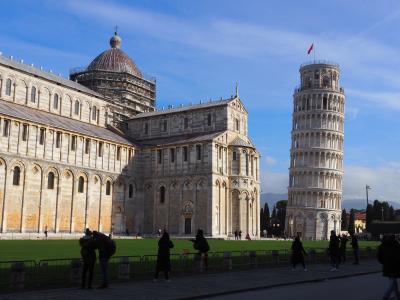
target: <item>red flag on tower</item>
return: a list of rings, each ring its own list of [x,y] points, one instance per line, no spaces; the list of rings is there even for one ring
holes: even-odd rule
[[[307,52],[307,54],[310,54],[312,51],[314,47],[313,43],[312,43]]]

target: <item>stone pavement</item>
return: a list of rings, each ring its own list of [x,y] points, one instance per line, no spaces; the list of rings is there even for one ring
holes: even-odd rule
[[[104,299],[199,299],[214,296],[219,296],[232,294],[245,291],[252,291],[262,289],[309,282],[316,282],[328,279],[348,277],[379,272],[381,269],[380,265],[374,260],[364,261],[359,265],[354,265],[348,264],[344,265],[337,271],[331,273],[329,265],[310,265],[306,273],[300,268],[292,271],[290,267],[278,267],[266,269],[259,269],[221,273],[190,275],[183,277],[174,278],[172,273],[172,282],[166,282],[162,279],[157,282],[147,281],[134,281],[112,284],[110,288],[105,290],[83,290],[74,288],[33,291],[0,295],[0,299],[5,300],[23,299],[26,300],[66,299],[71,300]]]

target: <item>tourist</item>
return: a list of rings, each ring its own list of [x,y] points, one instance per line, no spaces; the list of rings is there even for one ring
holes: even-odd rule
[[[128,236],[129,236],[130,233],[128,228],[126,228],[126,233],[125,231],[127,237]]]
[[[237,230],[236,229],[234,233],[235,237],[235,240],[238,240],[239,235]]]
[[[94,267],[96,259],[95,244],[92,235],[91,231],[87,227],[84,237],[80,238],[79,242],[81,249],[80,253],[82,257],[83,261],[83,266],[81,287],[84,289],[87,275],[89,272],[88,285],[88,289],[92,289],[92,283]]]
[[[209,245],[205,237],[204,238],[203,230],[199,229],[198,230],[196,236],[196,237],[193,241],[192,239],[194,249],[198,251],[199,259],[203,261],[205,269],[207,270],[208,264],[208,252],[210,249]]]
[[[307,271],[304,260],[304,255],[307,255],[306,251],[304,249],[301,241],[299,236],[296,236],[296,237],[293,242],[291,247],[292,253],[291,261],[292,261],[293,270],[295,270],[297,264],[300,263],[302,264],[304,272],[305,271]]]
[[[346,235],[344,233],[340,239],[339,259],[340,264],[341,263],[344,263],[346,260],[346,245],[348,241],[348,239]]]
[[[154,281],[157,281],[158,277],[160,271],[164,271],[165,279],[168,283],[170,281],[169,277],[169,273],[171,269],[170,254],[170,249],[174,247],[173,243],[170,239],[169,235],[165,230],[162,236],[158,242],[158,251],[156,269],[154,279]]]
[[[251,240],[251,238],[249,234],[250,233],[247,233],[245,239],[247,240]]]
[[[334,230],[331,231],[329,246],[328,250],[332,267],[331,270],[331,271],[335,271],[338,269],[339,265],[339,251],[340,241]]]
[[[111,257],[116,251],[116,246],[114,241],[109,237],[99,232],[95,231],[93,232],[93,236],[95,243],[97,250],[98,248],[99,254],[99,261],[102,273],[102,284],[98,287],[103,289],[108,287],[108,262]]]
[[[396,240],[394,235],[390,235],[384,237],[381,244],[378,249],[378,260],[382,265],[383,276],[389,278],[389,283],[384,295],[383,299],[393,299],[389,296],[394,292],[396,296],[396,299],[400,300],[400,293],[398,289],[398,285],[397,280],[400,276],[400,244]]]
[[[240,229],[238,235],[239,233],[239,239],[241,240],[242,235],[242,231]]]
[[[48,233],[47,226],[45,226],[44,234],[46,239],[47,239],[48,235]]]
[[[351,237],[351,245],[353,250],[354,260],[353,264],[357,265],[358,263],[359,265],[359,249],[357,236],[354,234],[352,234]]]

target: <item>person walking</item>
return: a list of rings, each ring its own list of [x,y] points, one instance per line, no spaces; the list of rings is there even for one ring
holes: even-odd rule
[[[351,244],[353,252],[354,257],[354,261],[353,264],[358,265],[359,263],[359,248],[357,236],[354,234],[352,234],[351,237]]]
[[[210,249],[209,245],[205,237],[204,236],[203,230],[199,229],[198,229],[195,240],[192,240],[194,249],[198,251],[199,260],[204,262],[204,266],[205,270],[207,270],[208,264],[208,252]]]
[[[301,263],[304,271],[307,271],[304,260],[304,255],[307,255],[306,251],[304,249],[301,241],[299,236],[296,236],[296,237],[293,242],[291,247],[292,253],[291,261],[292,263],[292,270],[295,270],[297,264]]]
[[[340,239],[339,257],[339,261],[340,263],[344,263],[346,260],[346,250],[348,239],[346,235],[344,233]]]
[[[116,246],[114,241],[109,237],[102,233],[95,231],[93,233],[93,238],[95,242],[96,248],[98,249],[99,253],[99,261],[102,273],[102,282],[101,286],[98,287],[102,289],[107,288],[108,288],[108,262],[112,255],[114,255],[116,251]]]
[[[394,235],[384,236],[381,244],[378,248],[378,260],[382,265],[382,272],[384,277],[388,277],[389,282],[386,290],[383,297],[383,300],[389,299],[393,291],[397,300],[400,300],[400,293],[398,289],[398,285],[397,280],[400,276],[400,243],[396,240]]]
[[[240,229],[238,233],[239,239],[240,241],[242,236],[242,232]]]
[[[235,240],[238,240],[238,232],[236,229],[234,233],[235,237]]]
[[[157,281],[158,279],[159,272],[162,271],[164,272],[165,279],[168,283],[170,281],[169,276],[169,272],[171,271],[170,252],[170,248],[171,250],[174,246],[171,240],[170,239],[169,235],[165,230],[159,241],[158,242],[158,251],[156,267],[155,275],[154,277],[154,281]]]
[[[331,271],[337,271],[337,270],[339,267],[339,251],[340,241],[334,230],[331,231],[329,246],[328,248],[328,252],[330,257],[331,264],[332,266]]]
[[[86,283],[87,273],[89,273],[88,284],[88,289],[92,289],[93,273],[96,259],[95,244],[92,235],[91,231],[87,228],[83,237],[79,239],[79,244],[81,248],[80,254],[83,260],[83,267],[81,285],[82,289],[85,289]]]

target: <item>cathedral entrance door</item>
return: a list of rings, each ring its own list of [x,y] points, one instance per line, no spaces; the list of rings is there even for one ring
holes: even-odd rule
[[[192,233],[191,226],[191,218],[185,218],[185,234],[190,234]]]

